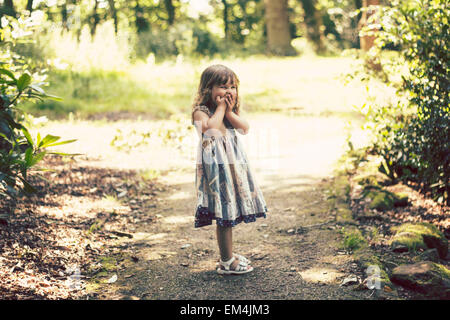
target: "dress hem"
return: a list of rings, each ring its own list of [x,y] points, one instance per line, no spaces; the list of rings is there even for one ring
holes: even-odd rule
[[[195,228],[212,225],[212,220],[216,220],[216,224],[223,227],[233,227],[242,222],[248,223],[255,222],[257,218],[262,217],[266,218],[266,212],[268,212],[267,207],[265,207],[265,211],[260,213],[252,214],[239,217],[233,220],[225,220],[221,218],[216,217],[214,212],[209,211],[207,207],[198,206],[195,216]]]

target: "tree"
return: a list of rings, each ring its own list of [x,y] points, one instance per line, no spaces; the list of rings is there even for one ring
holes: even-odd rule
[[[16,16],[16,12],[14,8],[13,1],[11,0],[6,0],[3,2],[3,6],[0,7],[0,28],[2,28],[1,21],[2,16],[7,15],[14,17]]]
[[[287,0],[264,0],[265,8],[265,15],[267,31],[267,48],[269,52],[278,55],[287,56],[296,54],[296,50],[291,46],[291,39],[287,9]]]
[[[33,0],[27,0],[26,10],[27,10],[31,13],[33,10]]]
[[[314,44],[315,48],[314,48],[317,53],[322,53],[325,51],[324,38],[322,30],[322,18],[319,10],[316,9],[316,0],[300,0],[302,4],[304,12],[304,19],[306,26],[306,30],[307,38]]]
[[[224,26],[224,30],[225,38],[229,39],[229,20],[228,15],[229,7],[227,1],[228,0],[222,0],[223,6],[224,4],[223,16]]]
[[[137,28],[137,32],[140,33],[150,30],[150,25],[147,19],[145,18],[144,13],[144,9],[140,6],[139,1],[136,1],[136,6],[134,7],[135,15],[135,23]]]
[[[175,16],[175,8],[173,4],[172,0],[164,0],[165,8],[167,12],[168,16],[168,23],[169,25],[173,25],[174,24]]]
[[[115,1],[113,0],[108,0],[108,2],[111,14],[113,18],[115,30],[115,34],[117,35],[118,31],[118,21],[117,10],[115,6]]]
[[[91,26],[91,36],[94,37],[96,30],[97,27],[100,21],[100,18],[97,10],[98,8],[98,4],[99,4],[98,0],[94,0],[94,4],[95,2],[92,14],[89,20],[90,20]]]
[[[367,27],[370,25],[370,17],[375,13],[374,9],[370,8],[370,6],[379,6],[380,2],[379,0],[362,0],[362,7],[365,9],[362,11],[362,15],[359,24],[360,29]],[[375,39],[375,35],[371,34],[365,34],[360,37],[360,46],[362,50],[367,51],[371,49],[373,47]]]

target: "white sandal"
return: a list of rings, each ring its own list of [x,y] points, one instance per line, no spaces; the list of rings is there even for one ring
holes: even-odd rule
[[[251,261],[245,257],[239,254],[232,254],[236,257],[241,261],[247,264],[251,264]]]
[[[244,274],[253,271],[253,267],[247,268],[248,264],[244,263],[243,261],[239,261],[239,263],[234,270],[230,269],[232,263],[237,259],[234,255],[231,259],[225,262],[221,260],[220,260],[219,264],[219,268],[217,270],[218,274],[225,275],[236,274],[236,275],[240,274]],[[220,268],[224,266],[224,269]]]
[[[243,256],[239,254],[234,254],[233,252],[233,256],[237,258],[240,261],[244,262],[246,264],[251,264],[251,261],[244,256]],[[220,257],[216,264],[217,265],[219,265]]]

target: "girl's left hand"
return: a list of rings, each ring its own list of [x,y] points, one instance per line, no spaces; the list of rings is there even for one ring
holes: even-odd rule
[[[226,111],[228,112],[232,112],[232,110],[235,105],[235,98],[230,95],[227,94],[225,97],[225,100],[227,108]]]

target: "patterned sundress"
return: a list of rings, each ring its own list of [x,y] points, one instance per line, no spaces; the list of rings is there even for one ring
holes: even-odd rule
[[[231,123],[224,116],[224,124],[226,128],[226,135],[215,136],[202,133],[198,143],[195,182],[195,186],[197,193],[197,202],[195,216],[195,228],[210,225],[214,219],[219,226],[233,227],[243,221],[247,223],[256,221],[258,217],[265,217],[268,211],[264,197],[257,183],[242,144]],[[205,106],[198,106],[193,110],[192,115],[197,109],[203,111],[210,117],[214,114]],[[194,124],[193,115],[191,124]]]

